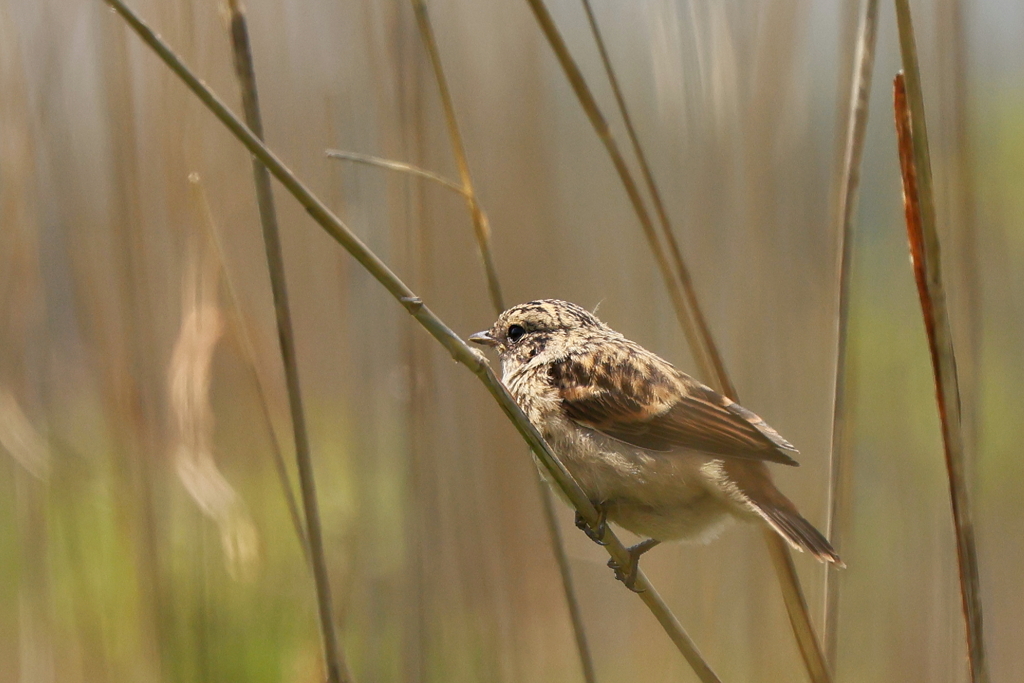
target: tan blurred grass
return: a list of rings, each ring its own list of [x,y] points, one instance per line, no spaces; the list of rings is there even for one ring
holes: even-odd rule
[[[26,254],[40,274],[36,298],[15,307],[9,283],[26,283],[10,249],[0,256],[5,309],[0,378],[52,441],[52,482],[21,527],[37,550],[0,533],[0,657],[16,663],[29,635],[12,615],[34,584],[53,648],[40,656],[67,681],[154,678],[290,680],[315,676],[317,640],[302,562],[270,460],[257,397],[236,349],[224,345],[212,359],[211,398],[221,470],[239,489],[267,546],[254,584],[234,584],[224,570],[216,533],[180,492],[166,457],[172,439],[161,381],[181,322],[178,295],[189,223],[186,175],[197,168],[205,178],[243,305],[256,316],[256,348],[273,349],[273,321],[245,155],[96,4],[49,1],[6,6],[20,67],[4,52],[3,90],[22,118],[3,117],[28,143],[28,157],[0,157],[1,193],[20,175],[29,213],[11,222],[40,245]],[[330,551],[356,680],[577,680],[573,646],[534,501],[533,474],[515,436],[472,385],[292,205],[281,201],[281,221]],[[813,520],[823,520],[832,354],[833,263],[828,200],[839,60],[828,37],[839,33],[833,15],[804,3],[770,2],[750,11],[739,4],[660,3],[643,8],[597,4],[642,137],[653,140],[652,160],[703,299],[745,400],[802,449],[803,468],[779,478]],[[952,555],[928,373],[917,352],[923,336],[906,325],[916,306],[905,264],[891,135],[885,121],[870,122],[850,328],[859,366],[849,581],[841,605],[840,678],[962,680]],[[451,1],[431,5],[482,200],[490,211],[497,260],[510,301],[554,295],[601,307],[602,317],[682,366],[692,367],[622,194],[521,2],[496,6]],[[358,149],[453,174],[438,104],[405,3],[290,4],[267,0],[250,7],[269,141],[462,333],[478,329],[491,317],[461,199],[442,189],[324,161],[323,147]],[[1019,400],[1020,224],[1009,174],[1019,164],[1021,115],[1010,92],[984,82],[969,99],[988,229],[979,240],[984,345],[979,539],[983,577],[992,578],[992,674],[1011,680],[1024,669],[1014,650],[1022,619],[1009,568],[1019,559],[1015,489],[1024,476],[1013,457],[1020,430],[1009,408]],[[651,557],[650,572],[725,680],[784,680],[800,667],[757,538],[735,528],[709,547],[672,546]],[[598,679],[685,680],[685,667],[646,614],[612,589],[600,554],[563,518],[594,644]],[[221,93],[235,93],[224,26],[210,3],[140,3],[141,9]],[[924,25],[925,85],[944,82],[938,48],[946,37]],[[584,46],[583,19],[571,2],[554,8],[572,46]],[[936,90],[937,137],[953,150],[959,138],[943,120],[957,96]],[[893,71],[892,27],[882,29],[878,70]],[[272,415],[284,420],[281,378],[270,373]],[[427,519],[439,552],[416,550]],[[40,316],[35,332],[6,322],[26,313]],[[0,509],[5,527],[18,519],[11,495]],[[599,74],[598,56],[581,47],[584,70]],[[815,602],[816,574],[801,562],[803,578]]]

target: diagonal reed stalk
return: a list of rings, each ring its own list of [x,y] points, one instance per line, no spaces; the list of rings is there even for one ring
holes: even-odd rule
[[[837,342],[832,430],[829,469],[828,511],[825,534],[840,555],[842,534],[848,515],[848,498],[846,491],[850,481],[850,446],[847,424],[849,304],[852,273],[853,230],[860,182],[860,173],[869,109],[869,102],[877,37],[878,0],[866,0],[860,20],[853,65],[854,73],[851,87],[838,206],[838,250]],[[838,649],[838,618],[839,588],[838,577],[827,564],[824,570],[824,591],[823,636],[825,653],[831,671],[835,671]]]
[[[557,484],[588,523],[596,526],[600,519],[596,509],[495,375],[483,354],[466,343],[426,306],[423,301],[324,204],[181,60],[166,43],[121,0],[104,0],[216,117],[307,211],[309,215],[383,286],[430,335],[444,347],[455,361],[467,367],[486,388]],[[703,683],[720,682],[674,615],[641,570],[636,583],[640,598],[648,607]],[[627,550],[611,529],[606,532],[606,550],[619,564],[628,561]]]
[[[937,233],[932,180],[921,84],[909,7],[905,0],[896,0],[897,15],[905,73],[897,74],[894,83],[894,108],[904,192],[905,213],[912,263],[922,309],[934,374],[955,533],[962,608],[965,621],[968,659],[972,683],[985,683],[989,680],[984,645],[979,571],[968,486],[957,370],[950,323],[941,273],[940,247]]]
[[[464,144],[456,116],[455,109],[427,8],[424,0],[411,0],[420,33],[431,62],[443,107],[452,149],[462,182],[461,191],[470,212],[480,255],[485,271],[489,294],[496,316],[504,312],[506,305],[501,290],[491,246],[489,222],[476,196]],[[560,575],[583,673],[586,683],[596,683],[596,675],[576,592],[572,573],[556,513],[552,491],[537,471],[536,475],[545,523],[547,527],[552,549]],[[444,178],[434,177],[439,182],[445,182]]]
[[[632,176],[597,102],[542,0],[527,0],[538,22],[566,75],[581,105],[606,149],[634,208],[664,280],[689,345],[702,375],[714,389],[738,402],[738,393],[728,376],[720,353],[707,324],[694,289],[693,283],[669,224],[664,208],[635,133],[589,3],[583,0],[607,72],[646,178],[662,223],[663,232],[670,247],[676,269],[674,273]],[[827,683],[832,679],[819,642],[814,632],[806,602],[788,546],[775,532],[766,527],[763,535],[767,544],[797,643],[810,678],[815,683]]]
[[[284,367],[293,429],[301,496],[306,524],[307,540],[316,593],[327,681],[331,683],[344,683],[352,680],[337,641],[328,571],[325,556],[310,445],[301,393],[296,352],[281,244],[269,173],[266,166],[254,157],[252,163],[254,181],[275,308],[280,348]],[[246,18],[240,0],[229,0],[231,15],[231,34],[235,68],[241,87],[244,115],[248,126],[258,139],[264,138]]]

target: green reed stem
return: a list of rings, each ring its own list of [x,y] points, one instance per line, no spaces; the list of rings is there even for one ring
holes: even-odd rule
[[[251,162],[276,315],[279,343],[284,367],[289,406],[293,427],[297,466],[311,562],[315,586],[327,680],[331,683],[346,683],[352,680],[338,644],[333,614],[330,583],[324,550],[322,529],[308,433],[301,392],[295,344],[278,223],[267,166],[254,157]],[[246,18],[238,0],[230,0],[232,45],[236,72],[241,86],[243,109],[248,127],[255,140],[264,136]]]

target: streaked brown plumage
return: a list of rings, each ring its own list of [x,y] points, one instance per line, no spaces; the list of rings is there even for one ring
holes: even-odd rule
[[[829,543],[773,484],[765,462],[795,465],[796,449],[755,414],[682,373],[661,358],[619,334],[578,305],[558,300],[539,300],[505,310],[490,330],[470,337],[471,341],[496,347],[502,363],[503,382],[593,502],[606,512],[608,520],[654,541],[635,547],[634,558],[660,541],[681,539],[710,540],[730,517],[765,521],[797,550],[807,550],[821,560],[842,564]],[[630,585],[635,577],[635,566],[616,574]]]

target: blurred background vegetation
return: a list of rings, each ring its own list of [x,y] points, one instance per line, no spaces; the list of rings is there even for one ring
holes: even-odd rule
[[[99,0],[9,0],[0,6],[0,443],[0,681],[315,681],[322,675],[313,588],[274,465],[274,433],[292,469],[290,426],[248,155]],[[580,681],[579,664],[526,447],[483,390],[283,192],[278,203],[334,593],[344,650],[356,682]],[[837,186],[859,2],[854,0],[593,2],[712,327],[743,400],[802,450],[801,469],[776,470],[781,486],[818,527],[824,528],[836,349]],[[891,110],[891,77],[900,65],[891,5],[883,2],[853,265],[849,403],[854,445],[849,516],[842,528],[839,681],[963,681],[966,671],[948,494],[925,335],[907,256]],[[1022,371],[1024,267],[1024,8],[1015,0],[937,0],[915,4],[944,253],[975,477],[976,518],[992,680],[1024,680],[1024,598],[1017,573],[1024,562]],[[325,147],[400,159],[457,178],[436,87],[408,2],[252,0],[248,10],[268,143],[463,337],[493,320],[466,205],[456,193],[408,176],[325,158]],[[481,202],[490,216],[499,275],[509,302],[555,296],[595,308],[609,324],[692,372],[691,357],[620,183],[524,2],[432,1],[430,7]],[[666,545],[646,557],[645,567],[718,674],[728,681],[802,680],[801,664],[763,543],[753,528],[735,526],[709,546]],[[574,530],[569,509],[559,509],[600,681],[692,681],[690,669],[640,602],[614,582],[603,552]],[[240,107],[223,7],[217,2],[138,0],[133,5],[237,111]],[[620,125],[579,1],[552,0],[551,10],[619,135]],[[815,619],[820,623],[823,570],[805,555],[796,558]],[[172,359],[191,358],[198,394],[177,394]],[[188,337],[203,311],[223,323],[223,338]],[[223,248],[224,278],[208,244],[211,228]],[[212,433],[202,453],[181,446]]]

